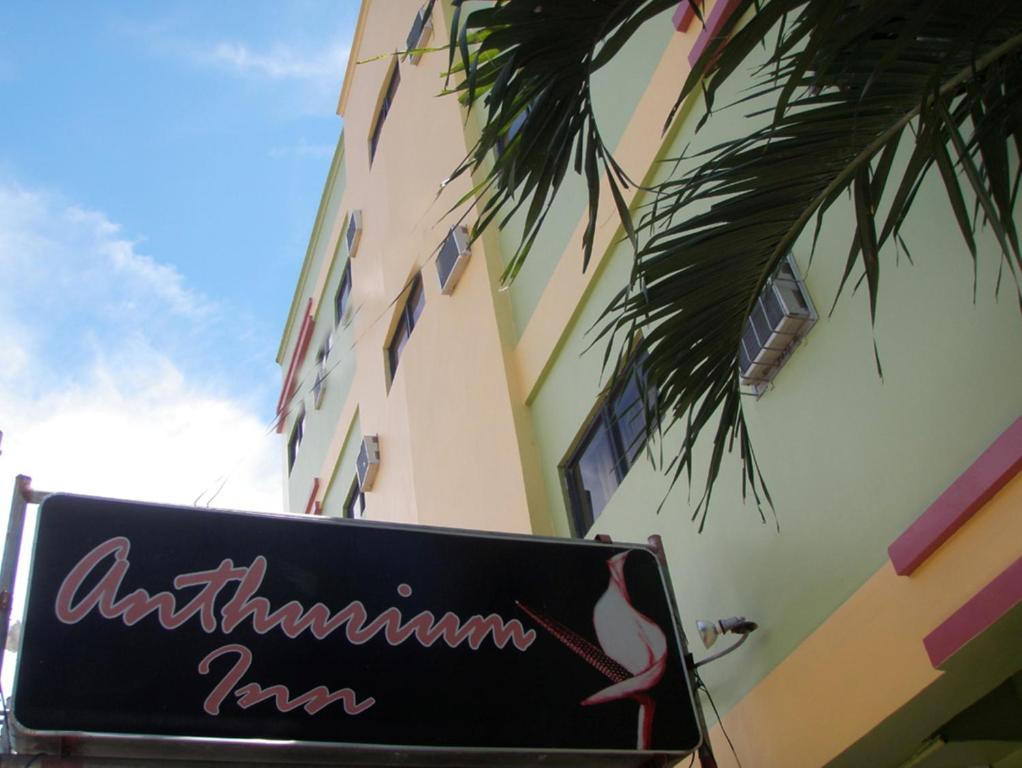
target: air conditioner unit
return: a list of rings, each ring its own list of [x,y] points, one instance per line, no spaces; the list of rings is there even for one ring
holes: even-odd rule
[[[365,492],[371,490],[374,481],[379,467],[380,459],[378,436],[370,435],[363,438],[356,462],[356,467],[360,491]]]
[[[817,314],[790,253],[781,262],[771,277],[757,301],[743,331],[739,352],[740,372],[744,383],[756,387],[763,387],[772,380],[793,350],[809,331],[817,319]]]
[[[354,258],[359,243],[362,230],[362,215],[360,210],[353,210],[350,212],[348,224],[346,231],[346,240],[349,258]]]
[[[427,3],[417,13],[406,42],[406,50],[423,48],[432,31],[431,10],[432,3]],[[407,60],[412,64],[417,64],[421,57],[421,53],[407,53]]]
[[[447,295],[451,294],[465,269],[471,255],[468,231],[464,226],[458,226],[451,229],[437,256],[436,263],[441,292]]]

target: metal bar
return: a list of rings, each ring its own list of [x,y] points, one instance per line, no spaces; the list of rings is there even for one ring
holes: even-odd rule
[[[723,650],[703,658],[697,662],[690,665],[693,670],[699,667],[723,657],[729,654],[743,644],[748,638],[750,634],[742,634],[739,640]]]
[[[31,477],[19,474],[15,479],[2,560],[0,564],[0,673],[2,673],[4,653],[8,637],[17,567],[24,530],[25,517],[28,504],[39,504],[49,493],[35,490],[31,486]]]
[[[13,598],[14,582],[23,534],[25,516],[28,503],[33,493],[31,489],[31,478],[24,475],[18,475],[15,480],[0,572],[0,671],[2,673],[3,657],[8,635]]]
[[[667,596],[674,614],[678,617],[678,632],[682,647],[690,687],[693,693],[693,699],[697,720],[703,735],[702,741],[697,751],[701,768],[718,768],[709,740],[709,731],[707,727],[700,699],[698,687],[694,678],[695,668],[681,621],[681,614],[677,605],[662,538],[659,534],[653,534],[647,538],[648,545],[659,561],[665,575],[672,588],[667,591]]]

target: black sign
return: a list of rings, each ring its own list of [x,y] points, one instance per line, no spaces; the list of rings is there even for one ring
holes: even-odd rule
[[[645,547],[473,533],[330,519],[211,511],[62,495],[48,497],[40,507],[13,713],[21,733],[294,741],[373,749],[435,748],[461,752],[682,754],[696,748],[700,737],[665,578],[656,556]]]

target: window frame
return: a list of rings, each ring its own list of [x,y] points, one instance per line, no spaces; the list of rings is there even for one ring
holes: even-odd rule
[[[288,441],[287,451],[288,467],[288,474],[290,475],[297,461],[299,450],[304,438],[306,412],[303,406],[296,418],[291,430]]]
[[[344,321],[344,316],[350,305],[351,299],[352,287],[353,289],[350,257],[345,265],[337,291],[335,293],[334,301],[335,321],[334,328],[340,326]]]
[[[369,161],[371,167],[377,152],[383,127],[395,100],[397,90],[401,80],[399,63],[395,57],[394,63],[386,79],[379,106],[376,111],[368,139]]]
[[[404,57],[413,65],[417,64],[421,55],[411,56],[407,51],[419,48],[421,43],[432,33],[432,12],[435,0],[427,0],[417,11],[406,39],[406,53]]]
[[[361,489],[358,478],[357,472],[342,505],[342,517],[346,519],[358,520],[365,518],[365,511],[366,507],[365,496]],[[356,515],[356,504],[359,506]]]
[[[518,112],[510,122],[507,129],[499,134],[496,140],[494,147],[497,157],[501,156],[521,131],[534,108],[531,100],[525,107]]]
[[[421,272],[417,272],[405,289],[406,297],[392,331],[389,336],[385,352],[388,368],[389,381],[393,382],[403,352],[425,307],[425,294]],[[401,336],[404,337],[400,344],[396,344]]]
[[[314,407],[318,410],[321,405],[325,390],[324,386],[326,381],[328,370],[327,364],[330,351],[332,347],[332,331],[325,338],[323,343],[317,351],[315,363],[316,364],[315,377],[312,390]]]
[[[582,538],[588,533],[628,474],[638,461],[648,441],[651,418],[655,419],[657,411],[657,392],[650,384],[645,368],[647,354],[634,355],[613,382],[597,399],[596,403],[584,421],[559,468],[573,535]],[[609,447],[612,459],[613,485],[600,509],[594,509],[582,479],[582,461],[598,438]],[[622,414],[627,414],[637,404],[641,405],[642,430],[625,430],[621,420]],[[618,406],[634,380],[638,386],[638,396],[622,410]],[[625,445],[625,435],[629,431],[638,436],[633,445]]]

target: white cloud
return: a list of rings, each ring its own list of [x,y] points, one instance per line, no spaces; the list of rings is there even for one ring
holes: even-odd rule
[[[212,500],[215,508],[279,512],[282,507],[280,448],[274,436],[244,404],[194,386],[168,359],[151,350],[136,348],[127,356],[98,361],[85,376],[36,396],[0,385],[0,422],[4,433],[0,458],[0,490],[4,499],[0,529],[6,530],[6,504],[17,474],[28,474],[35,490],[69,492],[126,499],[186,505]],[[24,602],[32,529],[30,509],[15,595],[14,616],[20,616]],[[14,654],[5,657],[2,686],[9,691],[13,680]]]
[[[325,49],[309,53],[286,44],[278,43],[265,52],[256,52],[242,42],[222,41],[214,45],[201,56],[209,61],[224,66],[241,76],[253,76],[277,80],[327,80],[333,83],[339,83],[343,74],[349,53],[348,46],[335,44]]]
[[[277,439],[244,404],[196,386],[168,359],[154,351],[134,348],[129,356],[98,360],[85,376],[36,396],[7,392],[0,393],[0,410],[5,416],[1,478],[9,489],[17,472],[31,475],[36,488],[177,504],[203,503],[224,483],[214,503],[218,507],[271,511],[281,511],[280,460]]]
[[[182,350],[195,351],[193,339],[220,332],[217,305],[189,287],[178,269],[138,252],[136,244],[123,236],[121,228],[104,214],[64,202],[59,196],[0,181],[0,343],[4,356],[0,371],[0,428],[4,433],[0,466],[0,493],[8,493],[16,473],[33,474],[37,488],[187,504],[227,479],[215,506],[280,511],[282,497],[279,437],[271,433],[255,405],[255,394],[237,396],[241,381],[218,385],[201,360],[185,359]]]
[[[197,503],[221,508],[280,512],[283,502],[280,438],[270,430],[254,404],[255,394],[237,397],[211,375],[195,375],[195,360],[190,369],[174,350],[195,348],[194,337],[214,335],[219,326],[216,304],[187,286],[184,277],[172,266],[138,252],[136,243],[122,236],[121,228],[104,214],[65,202],[60,196],[0,180],[0,432],[0,497],[0,530],[6,530],[6,504],[17,474],[30,475],[35,489],[186,505]],[[18,616],[23,602],[31,528],[27,527],[13,613]],[[9,690],[13,668],[9,654],[4,666],[3,686]]]
[[[238,398],[211,375],[196,375],[175,350],[195,348],[194,338],[214,335],[219,327],[217,305],[189,287],[178,269],[139,252],[137,243],[124,237],[119,226],[104,214],[65,202],[60,196],[0,180],[0,432],[0,530],[6,530],[6,504],[17,474],[30,475],[35,489],[186,505],[197,503],[221,508],[280,512],[283,502],[280,437],[269,431],[255,404],[255,394]],[[27,525],[13,615],[21,615],[32,524]],[[2,683],[9,691],[14,667],[12,654],[6,656]]]
[[[171,310],[185,315],[200,316],[209,314],[214,308],[212,303],[197,293],[186,289],[182,275],[173,267],[157,262],[149,256],[136,252],[136,243],[119,237],[119,226],[111,222],[101,213],[86,210],[76,206],[69,206],[66,211],[67,219],[91,232],[97,253],[107,258],[108,265],[138,286],[146,289],[165,301]]]
[[[116,30],[127,38],[142,45],[146,53],[208,72],[213,71],[235,79],[242,79],[256,89],[273,88],[273,95],[265,103],[292,116],[296,114],[321,116],[330,108],[340,88],[350,51],[350,41],[354,31],[353,14],[356,10],[330,6],[329,21],[309,35],[308,19],[298,3],[274,7],[273,40],[257,41],[240,38],[211,38],[205,35],[197,20],[185,14],[155,22],[140,23],[124,19],[115,24]]]
[[[129,287],[134,298],[139,301],[155,300],[172,312],[189,316],[203,316],[214,312],[215,304],[199,293],[186,289],[182,275],[174,268],[137,251],[137,243],[123,237],[119,226],[102,213],[64,202],[59,196],[0,181],[0,277],[9,287],[20,287],[12,300],[37,290],[46,301],[58,300],[62,308],[80,307],[83,302],[110,301],[112,292]],[[121,278],[112,280],[111,271]]]

